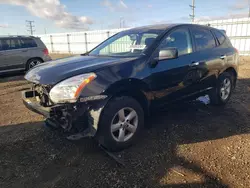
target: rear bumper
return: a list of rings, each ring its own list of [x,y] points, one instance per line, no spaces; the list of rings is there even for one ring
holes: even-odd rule
[[[49,55],[44,55],[43,58],[44,62],[49,61],[53,60],[52,59]]]

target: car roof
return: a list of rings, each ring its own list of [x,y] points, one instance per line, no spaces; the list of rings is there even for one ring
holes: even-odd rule
[[[161,24],[151,25],[139,27],[134,28],[127,30],[130,31],[145,30],[165,30],[173,28],[179,26],[185,26],[196,27],[210,29],[216,29],[205,25],[194,24],[184,23],[175,23],[173,24]]]
[[[3,35],[1,36],[0,34],[0,38],[38,38],[34,36],[22,35]]]

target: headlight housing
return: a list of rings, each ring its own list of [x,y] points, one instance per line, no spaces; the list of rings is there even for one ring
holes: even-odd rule
[[[94,73],[88,73],[86,74],[78,75],[67,79],[59,83],[52,88],[49,94],[50,98],[54,103],[75,102],[76,102],[83,88],[89,83],[96,78],[96,74]]]

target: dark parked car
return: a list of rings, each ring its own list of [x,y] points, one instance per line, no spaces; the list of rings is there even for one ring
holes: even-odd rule
[[[221,105],[227,103],[236,84],[239,56],[237,51],[232,45],[225,33],[211,27],[187,24],[160,25],[136,28],[121,32],[111,37],[89,52],[83,55],[62,59],[39,65],[29,71],[24,78],[34,84],[32,90],[23,92],[23,102],[30,109],[47,117],[46,123],[53,127],[62,128],[72,133],[92,136],[96,138],[103,146],[110,150],[121,150],[131,145],[137,138],[144,125],[144,117],[149,115],[152,110],[179,100],[194,98],[208,93],[212,104]]]
[[[0,36],[0,74],[2,73],[16,71],[28,70],[36,65],[41,63],[47,61],[51,60],[46,47],[40,38],[31,36]]]

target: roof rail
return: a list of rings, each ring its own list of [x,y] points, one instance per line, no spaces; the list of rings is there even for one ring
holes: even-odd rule
[[[35,36],[27,35],[0,35],[1,38],[5,38],[14,37],[26,37],[37,38]]]

